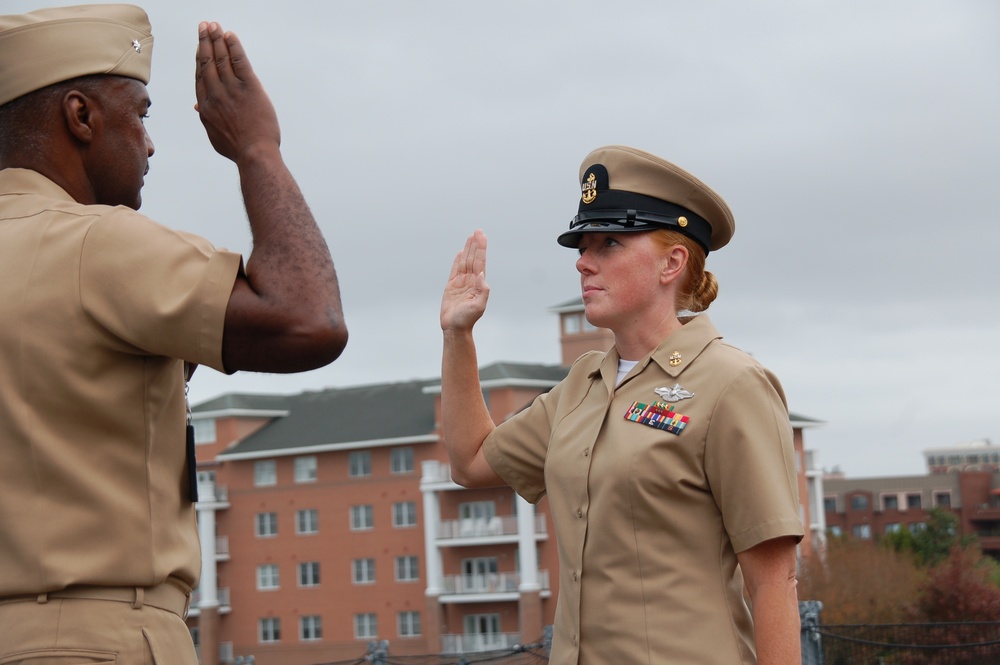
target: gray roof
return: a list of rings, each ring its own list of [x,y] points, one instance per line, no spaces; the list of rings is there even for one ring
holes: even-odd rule
[[[191,407],[193,413],[221,411],[261,411],[266,412],[287,410],[290,402],[294,397],[283,395],[265,394],[228,393],[208,401],[199,403]]]
[[[435,397],[424,393],[422,388],[440,381],[418,380],[406,382],[370,385],[302,393],[284,398],[288,414],[274,420],[227,451],[224,455],[249,453],[334,444],[424,436],[431,435],[435,426]]]

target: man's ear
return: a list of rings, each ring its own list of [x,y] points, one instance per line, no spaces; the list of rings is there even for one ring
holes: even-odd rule
[[[671,247],[662,264],[660,276],[660,280],[662,284],[668,284],[679,279],[684,272],[688,261],[689,255],[687,248],[679,244]]]
[[[94,124],[98,112],[96,108],[95,100],[78,90],[70,90],[64,97],[62,103],[62,114],[70,134],[80,141],[88,144],[94,140]]]

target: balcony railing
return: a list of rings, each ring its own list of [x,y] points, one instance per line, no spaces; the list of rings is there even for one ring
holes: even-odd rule
[[[978,522],[1000,521],[1000,506],[997,506],[989,504],[982,504],[975,507],[970,511],[970,520]]]
[[[216,536],[215,542],[216,544],[216,560],[228,560],[230,557],[229,540],[227,535]]]
[[[219,605],[219,613],[226,613],[231,612],[230,589],[226,587],[217,589],[217,594]],[[189,616],[197,616],[201,613],[198,605],[201,599],[201,595],[200,590],[196,589],[192,593],[189,612]]]
[[[490,633],[488,634],[450,634],[442,635],[442,653],[451,654],[458,654],[510,649],[520,643],[520,633]]]
[[[489,573],[488,574],[466,575],[448,575],[443,578],[445,593],[457,595],[474,594],[516,593],[521,583],[521,573]],[[550,590],[549,581],[549,575],[547,570],[539,570],[538,575],[539,585],[543,591]]]
[[[466,519],[443,521],[438,527],[438,538],[444,540],[470,538],[508,537],[518,535],[517,516],[498,516],[487,519]],[[547,529],[544,515],[536,514],[534,520],[534,534],[539,535],[547,535]]]

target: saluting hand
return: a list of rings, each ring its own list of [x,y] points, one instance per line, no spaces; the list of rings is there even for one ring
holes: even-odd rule
[[[275,109],[261,83],[254,72],[242,44],[233,32],[224,32],[219,24],[214,22],[201,22],[198,29],[199,38],[196,56],[195,82],[197,103],[196,107],[212,145],[219,154],[238,163],[251,147],[263,144],[266,148],[277,148],[280,144],[280,129]]]
[[[470,330],[484,313],[489,295],[489,287],[485,278],[486,252],[487,240],[483,231],[478,230],[468,238],[463,250],[456,257],[443,296],[440,316],[442,330],[447,331]]]

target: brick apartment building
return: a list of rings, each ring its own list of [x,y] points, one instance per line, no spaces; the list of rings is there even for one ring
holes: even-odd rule
[[[351,387],[290,395],[228,394],[195,406],[200,498],[197,507],[204,573],[188,619],[204,665],[252,661],[258,665],[305,665],[364,657],[373,642],[387,641],[391,655],[480,652],[539,642],[553,620],[558,589],[557,554],[547,500],[531,506],[508,488],[468,490],[451,483],[444,446],[439,434],[440,383],[438,379]],[[491,414],[497,423],[511,416],[564,377],[569,363],[585,350],[610,348],[610,332],[587,325],[580,299],[552,309],[560,317],[562,360],[560,365],[500,363],[481,368],[480,376]],[[799,553],[806,556],[825,531],[822,476],[811,468],[801,432],[817,422],[792,415],[804,521],[808,532]]]
[[[975,534],[983,552],[1000,559],[1000,449],[983,440],[969,444],[924,450],[928,471],[927,475],[849,479],[842,477],[827,476],[824,480],[824,513],[829,532],[834,535],[848,535],[860,538],[874,538],[905,527],[912,531],[923,527],[931,508],[948,509],[957,516],[962,534]]]

